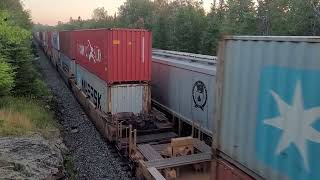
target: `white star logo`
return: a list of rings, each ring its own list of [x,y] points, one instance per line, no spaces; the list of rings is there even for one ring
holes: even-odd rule
[[[275,153],[278,155],[283,151],[289,147],[291,143],[296,146],[299,151],[304,162],[304,166],[307,171],[309,171],[308,156],[308,151],[306,146],[307,140],[315,142],[320,144],[320,132],[316,131],[312,126],[315,121],[320,117],[320,107],[315,107],[308,110],[304,109],[301,85],[300,81],[298,81],[295,88],[293,99],[293,104],[289,105],[284,101],[280,97],[278,94],[271,90],[271,93],[277,104],[280,116],[273,118],[264,120],[265,125],[266,124],[282,130],[283,132]]]

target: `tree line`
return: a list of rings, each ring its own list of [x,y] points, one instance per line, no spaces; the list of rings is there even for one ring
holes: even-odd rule
[[[0,7],[0,100],[4,96],[15,96],[38,97],[46,90],[44,83],[40,78],[40,76],[34,65],[35,57],[35,49],[32,43],[32,35],[31,31],[33,26],[30,16],[30,14],[23,6],[19,0],[1,0]]]
[[[216,55],[219,38],[224,35],[293,35],[309,36],[320,35],[320,0],[213,0],[209,13],[204,10],[202,1],[194,0],[176,0],[172,1],[168,0],[127,0],[118,10],[116,14],[110,14],[102,7],[98,8],[93,11],[92,18],[85,20],[81,20],[81,14],[77,19],[70,18],[69,23],[58,22],[58,25],[54,27],[48,27],[39,24],[35,26],[35,30],[66,30],[119,27],[144,28],[151,30],[153,33],[153,47],[156,48],[198,53]]]

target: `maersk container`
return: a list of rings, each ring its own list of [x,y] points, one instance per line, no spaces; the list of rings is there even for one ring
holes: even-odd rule
[[[59,65],[67,76],[70,77],[75,75],[76,71],[76,65],[75,60],[70,59],[69,57],[62,53],[60,53],[59,64]]]
[[[320,37],[243,37],[231,36],[224,39],[220,44],[217,78],[217,100],[215,105],[216,119],[214,142],[219,154],[247,172],[258,178],[277,180],[320,180],[319,161],[320,150]]]
[[[52,32],[51,37],[51,44],[54,49],[59,50],[60,50],[59,37],[59,32]]]
[[[151,79],[151,66],[152,36],[150,31],[138,29],[97,29],[93,30],[81,30],[72,32],[74,36],[76,48],[76,59],[77,63],[86,68],[90,72],[94,74],[109,84],[135,82],[139,83],[142,82],[149,82]]]
[[[148,84],[117,84],[119,85],[108,84],[103,80],[94,74],[88,71],[83,67],[77,63],[76,68],[76,80],[77,84],[81,89],[87,96],[90,101],[99,109],[104,112],[114,114],[121,112],[146,113],[150,111],[150,105],[151,95],[150,88]]]
[[[189,124],[197,123],[201,126],[200,128],[210,136],[212,133],[214,116],[213,118],[214,93],[215,91],[216,57],[203,55],[161,50],[154,50],[152,58],[152,98],[155,103],[162,106],[168,111]]]

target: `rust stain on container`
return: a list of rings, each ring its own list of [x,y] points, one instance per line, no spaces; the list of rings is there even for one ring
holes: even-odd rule
[[[244,172],[239,169],[231,164],[224,160],[219,158],[217,161],[216,174],[215,180],[253,180],[255,179],[251,177]]]

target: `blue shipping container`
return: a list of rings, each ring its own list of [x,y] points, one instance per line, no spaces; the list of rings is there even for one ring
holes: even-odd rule
[[[320,180],[320,174],[320,55],[320,37],[245,37],[227,37],[220,43],[219,62],[217,77],[217,100],[215,105],[216,111],[215,118],[217,119],[215,129],[215,148],[219,149],[220,155],[236,164],[247,172],[258,178],[277,180]]]

